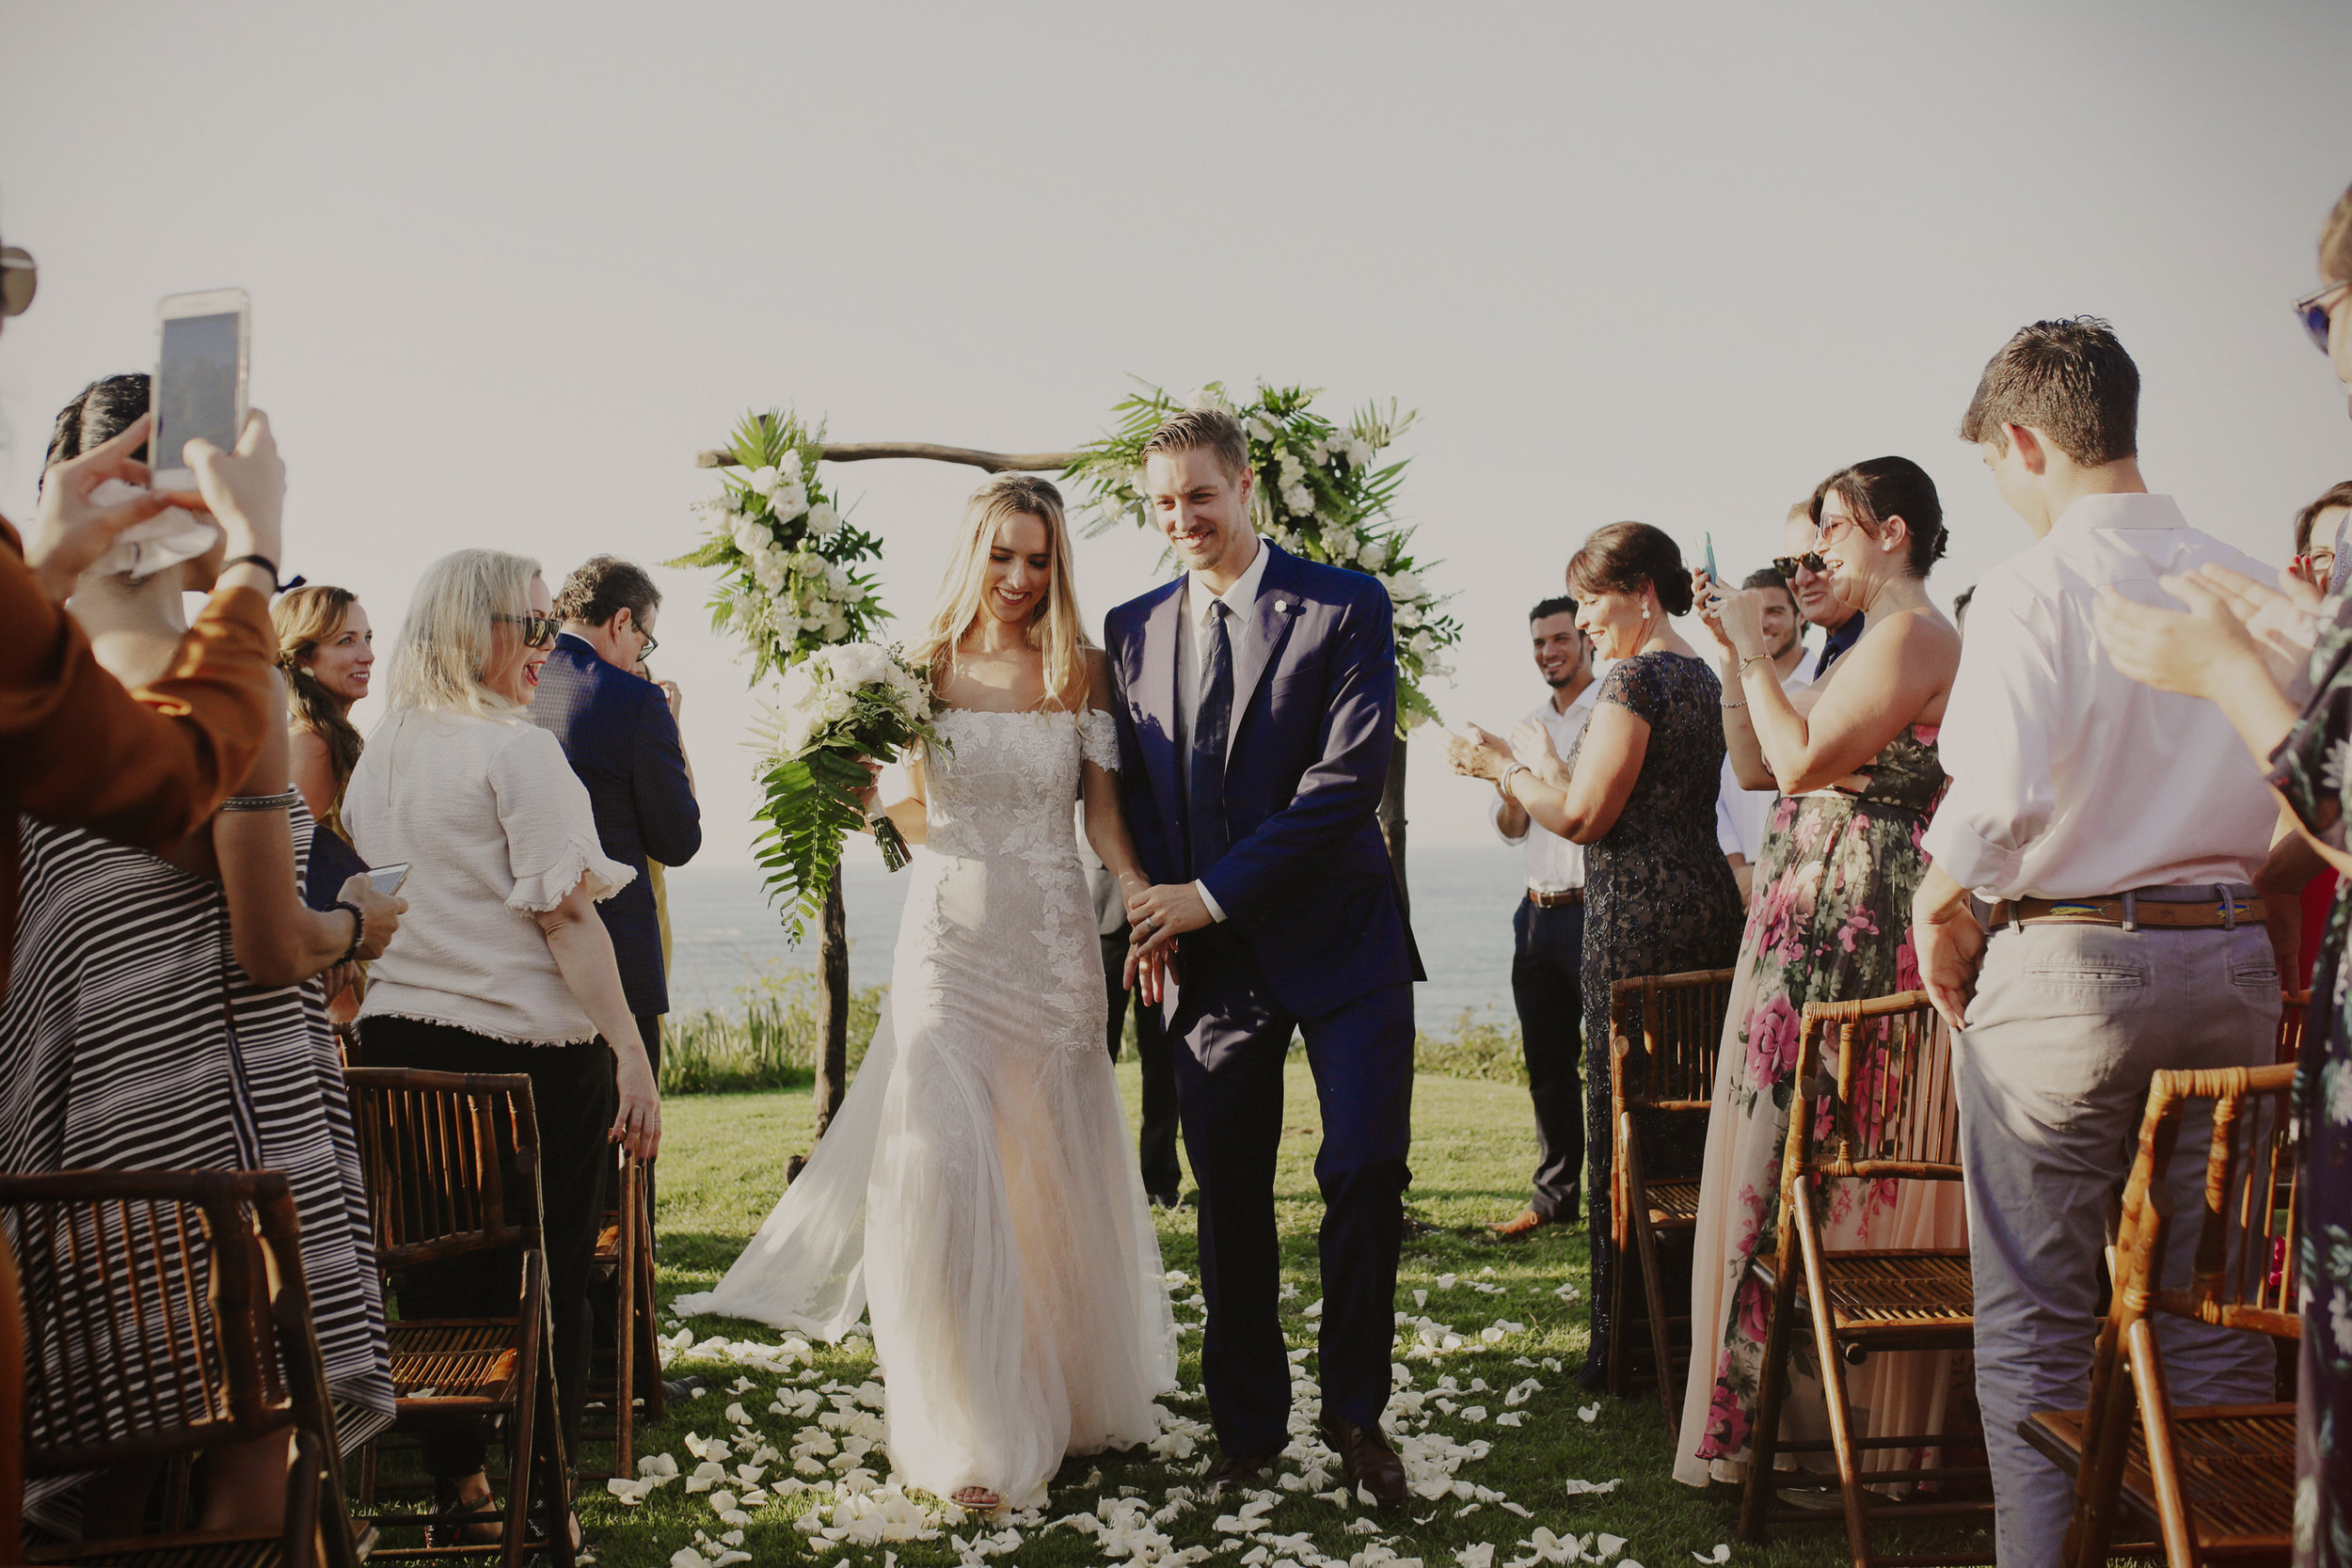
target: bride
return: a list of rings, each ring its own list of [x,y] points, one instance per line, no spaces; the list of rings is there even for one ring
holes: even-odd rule
[[[1087,840],[1130,894],[1145,887],[1118,803],[1108,668],[1081,630],[1059,491],[1040,477],[1006,473],[979,486],[915,659],[929,662],[946,749],[910,759],[912,796],[888,810],[918,851],[898,942],[890,993],[859,1075],[807,1165],[714,1291],[678,1300],[681,1312],[727,1314],[837,1340],[868,1307],[886,1392],[887,1449],[902,1482],[977,1511],[1039,1505],[1063,1456],[1136,1444],[1158,1431],[1153,1398],[1174,1386],[1175,1340],[1157,1244],[1103,1037],[1104,975],[1095,922],[1073,827],[1073,799],[1083,799]]]

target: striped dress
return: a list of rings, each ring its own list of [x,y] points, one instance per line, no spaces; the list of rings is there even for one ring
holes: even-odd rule
[[[336,1045],[317,983],[266,990],[247,978],[232,958],[229,909],[221,888],[150,853],[29,817],[23,818],[23,919],[7,1000],[0,1007],[0,1169],[16,1174],[87,1168],[275,1169],[287,1175],[300,1222],[302,1261],[340,1438],[347,1450],[389,1425],[392,1405],[384,1311],[351,1113]],[[313,823],[298,799],[291,809],[298,884]],[[70,1525],[71,1500],[59,1497],[41,1521]],[[28,1488],[27,1501],[72,1483],[68,1478]],[[154,1374],[145,1356],[131,1356],[139,1376]]]

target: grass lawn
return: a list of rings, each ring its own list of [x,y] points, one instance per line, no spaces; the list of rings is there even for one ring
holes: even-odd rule
[[[1702,1495],[1671,1481],[1668,1436],[1654,1394],[1616,1402],[1582,1394],[1568,1374],[1585,1352],[1587,1249],[1581,1232],[1546,1231],[1517,1247],[1491,1242],[1482,1226],[1514,1211],[1534,1155],[1524,1089],[1425,1074],[1417,1082],[1411,1212],[1425,1227],[1406,1243],[1398,1309],[1451,1326],[1465,1343],[1430,1360],[1404,1356],[1417,1326],[1400,1325],[1399,1356],[1424,1397],[1429,1433],[1492,1449],[1458,1465],[1456,1494],[1378,1516],[1303,1489],[1278,1490],[1257,1534],[1216,1530],[1239,1504],[1184,1506],[1160,1526],[1177,1559],[1269,1568],[1327,1559],[1366,1565],[1403,1559],[1495,1568],[1533,1556],[1523,1542],[1606,1534],[1625,1538],[1618,1560],[1664,1568],[1730,1544],[1731,1562],[1788,1564],[1845,1561],[1841,1528],[1784,1529],[1766,1549],[1736,1544],[1737,1495],[1724,1486]],[[1170,1488],[1192,1486],[1215,1449],[1208,1438],[1187,1458],[1107,1454],[1065,1464],[1041,1515],[1027,1523],[950,1522],[936,1539],[837,1547],[803,1534],[795,1521],[834,1497],[832,1471],[811,1481],[821,1490],[771,1498],[732,1527],[677,1481],[633,1505],[584,1485],[580,1509],[603,1568],[654,1568],[687,1547],[715,1562],[732,1528],[755,1562],[818,1560],[911,1567],[960,1560],[952,1534],[1017,1564],[1096,1563],[1109,1558],[1098,1537],[1050,1522],[1136,1497],[1147,1513],[1165,1511]],[[667,1101],[660,1192],[661,1298],[714,1284],[781,1192],[787,1158],[809,1147],[809,1092],[790,1089],[750,1094],[678,1096]],[[687,1476],[698,1464],[687,1438],[731,1437],[730,1469],[764,1444],[785,1454],[811,1417],[771,1414],[777,1390],[851,1388],[874,1377],[869,1345],[855,1339],[846,1347],[814,1346],[814,1367],[782,1376],[682,1354],[670,1370],[708,1376],[710,1391],[641,1431],[640,1454],[671,1454]],[[1304,1310],[1319,1297],[1313,1235],[1322,1212],[1311,1172],[1321,1124],[1301,1054],[1289,1072],[1278,1201],[1293,1297],[1282,1304],[1291,1345],[1311,1351],[1315,1328]],[[1194,1216],[1188,1210],[1158,1216],[1167,1268],[1197,1276]],[[1197,1330],[1184,1333],[1180,1391],[1164,1402],[1174,1416],[1201,1423]],[[787,1336],[737,1320],[692,1319],[693,1335],[781,1343]],[[1533,1377],[1542,1387],[1517,1407],[1524,1425],[1500,1426],[1508,1390]],[[1968,1549],[1988,1537],[1948,1529],[1910,1548]],[[1132,1061],[1120,1073],[1132,1121],[1138,1084]],[[724,1412],[738,1402],[755,1423],[738,1437]],[[770,1488],[794,1472],[788,1457],[767,1466]],[[1499,1321],[1523,1325],[1488,1343],[1481,1335]],[[1311,1461],[1285,1461],[1293,1489]],[[1179,1323],[1198,1324],[1200,1308],[1178,1307]],[[1547,1560],[1577,1561],[1572,1544]]]

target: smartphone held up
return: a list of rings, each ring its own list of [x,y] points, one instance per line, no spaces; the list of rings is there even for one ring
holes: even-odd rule
[[[188,440],[204,437],[225,450],[233,450],[246,417],[249,357],[250,299],[241,288],[167,296],[157,307],[157,350],[149,396],[154,421],[148,445],[152,487],[164,490],[193,490],[197,484],[183,452]],[[143,578],[205,553],[219,536],[214,524],[176,506],[125,531],[95,569],[103,574]],[[91,498],[102,504],[129,498],[131,487],[119,481],[107,481]]]

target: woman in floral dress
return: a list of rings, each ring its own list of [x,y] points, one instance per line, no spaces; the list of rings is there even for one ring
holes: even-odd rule
[[[1509,743],[1473,727],[1474,739],[1454,738],[1448,750],[1456,770],[1493,780],[1543,827],[1587,847],[1582,974],[1590,1194],[1611,1191],[1612,1166],[1609,1001],[1613,981],[1634,975],[1721,968],[1738,948],[1738,888],[1716,838],[1714,811],[1724,755],[1724,737],[1714,711],[1722,689],[1704,660],[1673,630],[1668,618],[1692,609],[1691,582],[1673,539],[1648,524],[1621,523],[1596,531],[1567,567],[1567,587],[1578,602],[1577,622],[1600,657],[1615,661],[1601,681],[1594,713],[1568,759],[1558,758],[1542,725],[1522,722]],[[1613,1324],[1609,1314],[1616,1259],[1605,1204],[1596,1203],[1592,1230],[1591,1338],[1580,1381],[1589,1389],[1604,1386]]]
[[[2185,614],[2109,598],[2098,612],[2102,641],[2119,671],[2157,689],[2210,698],[2221,706],[2305,832],[2275,847],[2264,881],[2284,856],[2313,848],[2342,876],[2314,971],[2296,1088],[2300,1173],[2297,1255],[2302,1313],[2298,1394],[2295,1561],[2297,1568],[2352,1568],[2352,965],[2346,962],[2352,864],[2345,822],[2352,814],[2352,598],[2344,595],[2352,559],[2340,533],[2328,599],[2299,581],[2282,580],[2292,597],[2215,567],[2162,584],[2190,608]],[[2319,290],[2296,302],[2297,312],[2326,347],[2341,383],[2352,388],[2352,189],[2345,190],[2321,232]],[[2299,713],[2286,692],[2298,673],[2308,677],[2312,695]]]
[[[1815,569],[1830,577],[1838,598],[1865,611],[1867,633],[1820,683],[1791,697],[1765,648],[1756,593],[1728,593],[1700,578],[1701,612],[1724,651],[1725,737],[1742,785],[1780,787],[1758,866],[1719,1061],[1695,1233],[1692,1360],[1677,1460],[1676,1478],[1697,1487],[1745,1476],[1770,1301],[1751,1264],[1776,1245],[1780,1180],[1803,1009],[1807,1002],[1865,999],[1919,986],[1908,911],[1926,862],[1918,843],[1946,780],[1933,742],[1961,650],[1958,633],[1927,597],[1924,577],[1944,549],[1945,531],[1933,482],[1909,460],[1890,456],[1858,464],[1826,479],[1814,496]],[[1839,1183],[1820,1217],[1830,1240],[1876,1247],[1965,1244],[1963,1197],[1953,1183]],[[1874,1355],[1848,1383],[1856,1418],[1866,1435],[1936,1430],[1951,1369],[1948,1354]],[[1798,1355],[1782,1430],[1791,1439],[1825,1434],[1823,1390]],[[1900,1449],[1871,1453],[1873,1467],[1912,1463]]]

